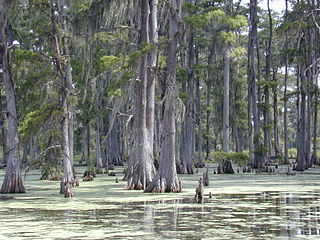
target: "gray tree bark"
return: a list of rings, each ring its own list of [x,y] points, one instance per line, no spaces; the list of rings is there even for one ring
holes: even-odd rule
[[[180,0],[171,0],[170,16],[169,21],[169,41],[166,78],[166,89],[164,102],[163,127],[163,140],[161,144],[159,169],[157,174],[150,185],[145,190],[145,192],[181,192],[181,184],[177,175],[175,157],[176,154],[175,149],[175,132],[176,134],[175,121],[176,105],[178,101],[176,82],[176,62],[177,44],[179,29],[179,25],[181,9],[181,5]]]
[[[7,163],[7,158],[8,146],[7,133],[5,124],[6,116],[3,106],[2,100],[1,89],[0,92],[0,119],[1,137],[1,141],[3,157],[2,158],[2,164],[6,165]]]
[[[25,190],[21,176],[20,168],[19,149],[18,124],[16,108],[16,104],[14,92],[14,82],[11,75],[9,54],[7,34],[8,15],[11,7],[11,1],[5,0],[1,2],[0,15],[0,65],[2,72],[3,80],[6,94],[8,115],[8,138],[9,142],[8,146],[7,165],[5,176],[0,192],[1,193],[25,193]]]
[[[230,65],[229,48],[228,46],[225,50],[224,55],[224,90],[223,111],[223,151],[225,152],[229,152],[229,113],[230,103],[229,95],[230,85]]]
[[[134,132],[134,145],[129,161],[127,177],[127,184],[126,188],[130,190],[133,189],[138,190],[145,189],[150,184],[155,173],[152,156],[152,150],[150,142],[150,134],[147,127],[147,115],[150,114],[147,110],[147,95],[148,97],[147,88],[148,80],[147,76],[148,70],[148,56],[141,56],[139,70],[139,79],[137,79],[134,85],[134,90],[135,94],[134,99]],[[140,2],[141,16],[141,21],[139,43],[141,47],[141,43],[149,43],[149,20],[150,8],[149,1],[145,0]]]
[[[253,160],[253,168],[261,169],[263,165],[263,156],[261,151],[260,140],[260,133],[259,114],[257,106],[257,96],[256,77],[257,79],[256,70],[256,62],[255,64],[256,57],[254,53],[258,46],[257,45],[257,0],[250,0],[250,9],[249,7],[250,15],[250,19],[248,51],[248,104],[249,136],[249,147],[250,151],[255,150],[253,152],[254,157]],[[253,124],[253,131],[252,131],[252,122]],[[253,143],[253,149],[251,148]],[[250,152],[251,156],[252,152]]]
[[[288,153],[288,115],[287,104],[288,100],[287,97],[288,77],[288,59],[289,57],[287,53],[286,52],[285,59],[285,68],[284,87],[284,103],[283,101],[284,107],[284,159],[286,164],[289,164]],[[288,34],[286,31],[285,36],[285,49],[289,48],[288,47]],[[287,22],[288,6],[288,0],[285,1],[286,6],[285,13],[285,19]]]

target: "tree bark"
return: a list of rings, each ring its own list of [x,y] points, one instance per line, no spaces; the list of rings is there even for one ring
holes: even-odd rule
[[[8,146],[7,133],[5,125],[5,121],[6,117],[3,107],[1,91],[0,89],[0,120],[1,136],[2,154],[3,154],[2,159],[2,164],[6,165],[7,163],[7,158]]]
[[[288,53],[286,53],[285,58],[285,67],[284,86],[284,103],[283,101],[284,107],[284,156],[285,164],[289,164],[288,153],[288,113],[287,104],[288,100],[287,98],[288,78],[288,57],[289,59]],[[288,34],[286,31],[285,36],[285,48],[287,52],[288,44]],[[287,22],[288,6],[288,0],[285,0],[286,7],[285,12],[285,19]]]
[[[17,128],[18,124],[16,108],[16,102],[14,92],[14,82],[11,74],[8,44],[7,34],[8,32],[7,26],[8,22],[8,14],[11,6],[10,1],[4,0],[6,1],[2,1],[0,13],[0,58],[3,62],[0,62],[0,66],[2,69],[2,73],[3,79],[6,95],[7,102],[8,120],[8,138],[9,142],[8,146],[7,165],[6,171],[3,183],[1,188],[0,193],[25,193],[25,190],[21,176],[20,168],[19,155],[19,143],[18,130]]]
[[[182,160],[181,173],[186,174],[193,174],[193,170],[192,161],[194,151],[193,147],[194,141],[194,125],[193,121],[194,109],[194,75],[193,71],[194,59],[194,37],[192,32],[189,40],[188,53],[188,79],[187,96],[187,100],[185,113],[184,130],[183,156]]]
[[[58,77],[60,81],[61,87],[60,93],[62,112],[61,128],[62,140],[62,145],[63,163],[64,175],[60,187],[60,193],[64,193],[66,197],[73,197],[72,188],[72,184],[74,180],[74,175],[71,157],[70,152],[69,124],[70,118],[70,107],[68,99],[69,95],[68,82],[68,70],[71,74],[71,69],[68,69],[68,64],[65,64],[63,60],[65,58],[70,58],[70,56],[64,56],[66,52],[63,45],[66,43],[63,40],[63,36],[59,36],[59,31],[57,31],[57,23],[61,24],[64,20],[64,0],[58,0],[57,4],[58,10],[58,21],[55,20],[56,16],[53,1],[51,0],[51,5],[52,27],[53,42],[56,54],[55,57],[55,63]]]
[[[249,148],[252,152],[252,144],[254,149],[253,153],[254,157],[253,162],[253,168],[260,169],[263,165],[263,159],[262,150],[260,144],[260,133],[259,114],[257,106],[256,75],[256,65],[255,61],[256,57],[254,53],[257,48],[257,0],[250,0],[250,29],[249,33],[248,54],[248,99],[249,105],[248,103],[249,135]],[[253,134],[252,134],[252,122],[253,124]]]
[[[175,151],[175,135],[176,131],[175,122],[175,116],[178,100],[176,82],[176,63],[177,45],[181,7],[180,0],[171,0],[170,16],[169,21],[169,41],[166,78],[166,89],[164,102],[163,125],[163,140],[161,144],[159,169],[157,174],[150,185],[145,190],[145,192],[181,192],[181,184],[178,178],[176,170]]]
[[[223,105],[223,151],[225,152],[229,152],[229,115],[230,101],[229,97],[230,79],[230,61],[229,52],[229,48],[228,46],[226,50],[225,48],[224,59],[224,88],[223,92],[224,96]]]
[[[127,184],[126,188],[129,190],[135,189],[136,190],[144,190],[150,184],[155,173],[152,156],[152,149],[149,142],[150,138],[150,133],[147,127],[147,115],[150,114],[147,110],[147,86],[148,82],[147,78],[148,68],[148,55],[141,57],[139,69],[139,79],[135,82],[134,90],[135,94],[134,101],[135,105],[134,114],[134,146],[129,161],[127,179]],[[141,21],[139,43],[141,47],[143,43],[149,43],[149,20],[150,8],[149,1],[145,0],[140,3],[141,13]]]

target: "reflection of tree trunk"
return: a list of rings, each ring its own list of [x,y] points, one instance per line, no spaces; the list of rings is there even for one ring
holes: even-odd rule
[[[7,165],[6,172],[0,192],[3,193],[24,193],[25,190],[21,176],[20,168],[19,155],[18,131],[17,126],[18,126],[16,108],[16,103],[14,93],[14,83],[11,75],[10,68],[9,52],[7,45],[7,35],[8,31],[7,27],[8,21],[7,15],[10,8],[10,1],[6,0],[2,2],[0,10],[0,59],[2,59],[0,65],[2,69],[2,73],[3,81],[5,89],[7,102],[8,120],[8,138],[9,142],[8,147]]]
[[[144,222],[143,226],[145,231],[146,232],[150,234],[150,233],[154,233],[155,229],[154,216],[155,218],[154,208],[151,206],[146,204],[146,202],[145,201],[144,210]]]

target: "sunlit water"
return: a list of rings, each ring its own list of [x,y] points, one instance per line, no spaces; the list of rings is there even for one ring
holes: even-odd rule
[[[204,169],[197,174],[192,176],[180,176],[183,184],[183,193],[175,194],[145,194],[140,191],[127,191],[123,189],[125,182],[115,183],[115,177],[100,175],[92,182],[81,182],[80,188],[74,188],[75,198],[67,199],[59,195],[59,182],[39,181],[39,174],[35,171],[28,174],[25,180],[27,194],[13,195],[0,195],[1,196],[15,196],[11,200],[0,200],[0,239],[320,239],[320,190],[319,175],[309,174],[291,176],[281,175],[259,175],[251,174],[217,175],[210,173],[210,186],[205,188],[205,194],[212,193],[214,198],[206,198],[204,204],[195,203],[193,198],[198,179]],[[121,169],[117,169],[117,176],[120,180],[123,176]],[[0,171],[0,182],[2,183],[4,171]],[[78,168],[79,175],[83,172],[85,168]],[[308,171],[320,173],[319,169],[313,169]]]

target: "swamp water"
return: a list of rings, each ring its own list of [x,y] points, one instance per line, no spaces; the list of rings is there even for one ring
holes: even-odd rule
[[[250,174],[214,175],[210,168],[210,187],[205,187],[204,194],[213,193],[213,199],[206,198],[204,204],[195,203],[193,199],[196,186],[200,175],[206,169],[201,169],[198,174],[191,176],[184,175],[180,176],[184,192],[177,194],[145,194],[140,191],[127,191],[123,189],[125,182],[115,183],[115,177],[100,175],[92,182],[80,182],[80,188],[74,188],[74,198],[66,199],[59,194],[59,182],[41,181],[39,173],[35,171],[30,172],[25,179],[26,194],[15,195],[0,195],[0,197],[13,196],[13,199],[0,200],[0,239],[174,239],[320,239],[320,175],[308,174],[298,174],[294,176],[280,175],[260,175]],[[121,168],[116,169],[118,179],[122,178]],[[0,184],[3,180],[4,171],[0,169]],[[86,169],[77,168],[78,176]],[[320,169],[313,169],[308,171],[320,173]]]

